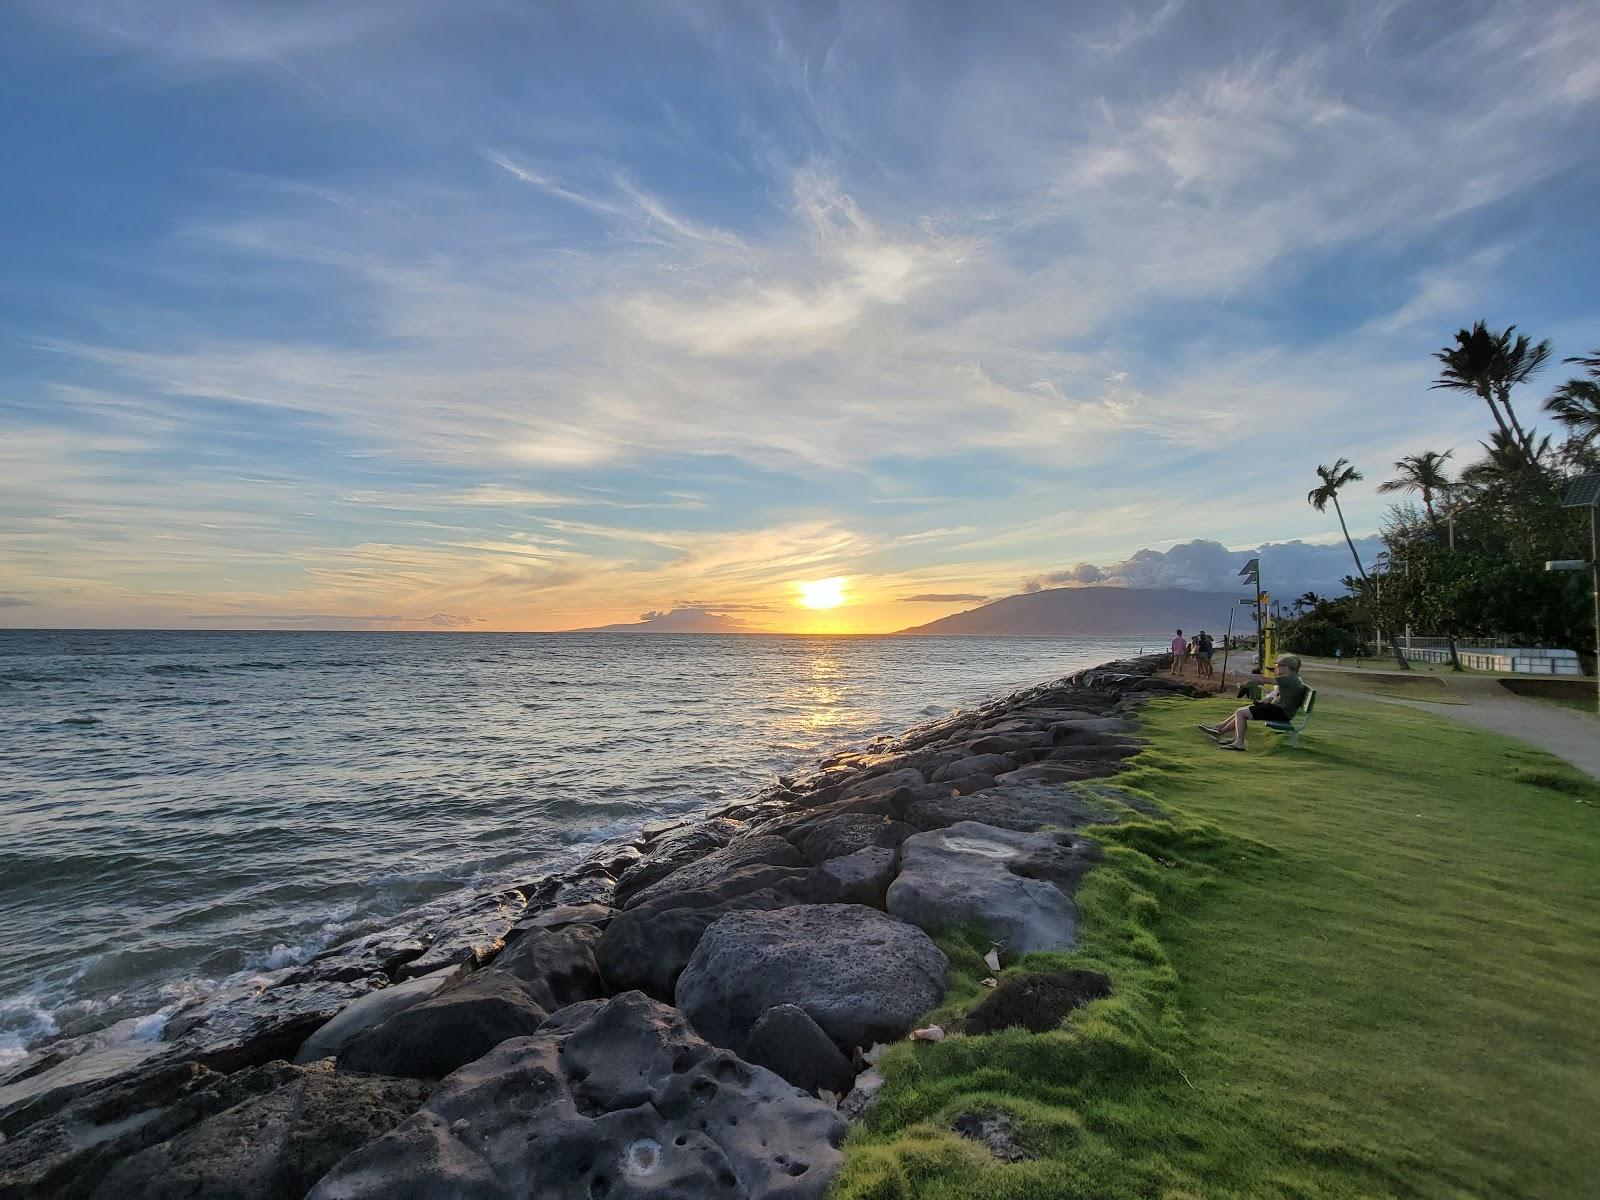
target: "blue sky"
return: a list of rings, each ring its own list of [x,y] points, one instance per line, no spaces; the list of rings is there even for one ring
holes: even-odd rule
[[[1329,590],[1350,567],[1333,518],[1305,506],[1315,465],[1345,455],[1368,473],[1346,505],[1353,529],[1370,534],[1386,506],[1372,488],[1401,453],[1473,446],[1488,422],[1479,405],[1429,389],[1433,350],[1477,317],[1554,339],[1559,356],[1599,347],[1600,7],[1583,3],[1277,5],[1164,0],[1136,5],[322,3],[168,0],[22,1],[0,9],[0,263],[0,624],[564,628],[702,606],[766,628],[894,629],[971,605],[909,596],[999,596],[1089,562],[1116,581],[1219,583],[1171,548],[1204,538],[1238,550],[1295,540],[1296,582]],[[795,581],[843,575],[853,604],[826,617],[793,607]],[[1522,401],[1530,417],[1558,371]]]

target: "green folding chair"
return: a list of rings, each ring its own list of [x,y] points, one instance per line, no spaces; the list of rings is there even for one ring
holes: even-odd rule
[[[1265,723],[1267,728],[1289,736],[1291,747],[1298,747],[1300,734],[1309,723],[1317,698],[1317,690],[1313,688],[1308,689],[1305,703],[1296,717],[1287,722],[1270,721]]]

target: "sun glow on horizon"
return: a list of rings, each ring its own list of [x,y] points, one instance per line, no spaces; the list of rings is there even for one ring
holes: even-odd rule
[[[796,586],[800,594],[798,604],[813,609],[830,609],[838,607],[846,602],[845,587],[847,577],[831,577],[826,579],[798,582]]]

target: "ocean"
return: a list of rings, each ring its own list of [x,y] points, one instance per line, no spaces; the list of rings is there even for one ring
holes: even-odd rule
[[[580,858],[591,845],[759,788],[828,754],[992,696],[1130,653],[1160,648],[1160,637],[1107,639],[255,632],[0,631],[0,1066],[42,1043],[138,1016],[152,1033],[181,1004],[378,927],[395,915],[517,882]]]

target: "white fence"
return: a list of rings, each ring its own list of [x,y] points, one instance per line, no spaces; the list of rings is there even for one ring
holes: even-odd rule
[[[1463,667],[1498,673],[1555,676],[1582,676],[1581,665],[1576,651],[1565,649],[1507,647],[1480,640],[1458,642],[1458,653]],[[1446,639],[1430,637],[1402,638],[1399,643],[1408,657],[1421,661],[1440,663],[1450,662]]]

